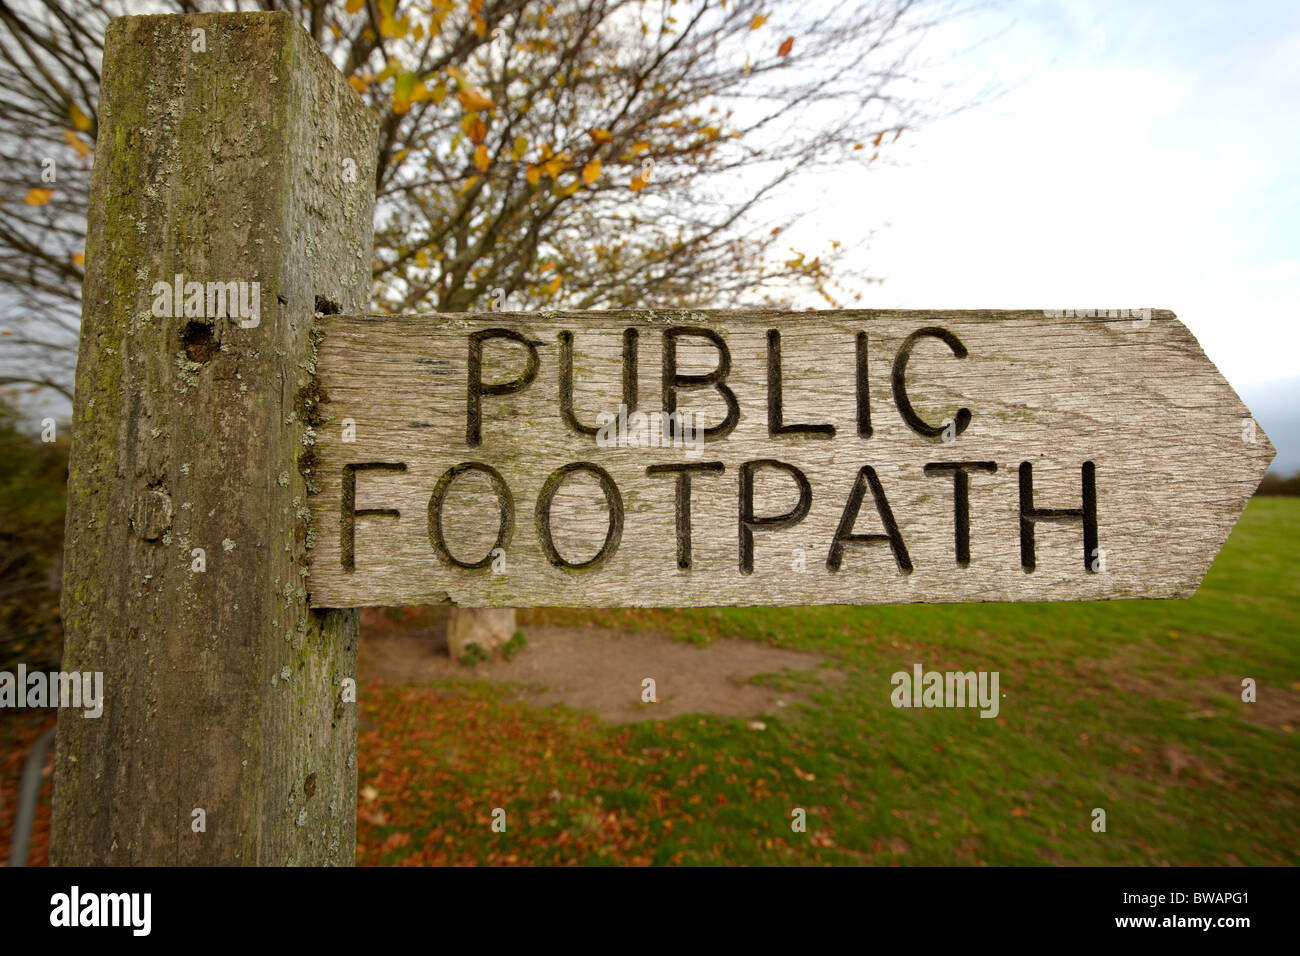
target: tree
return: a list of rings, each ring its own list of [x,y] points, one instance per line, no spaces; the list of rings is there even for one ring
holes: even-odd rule
[[[69,397],[76,352],[88,168],[93,155],[103,29],[109,17],[123,13],[288,8],[381,115],[373,306],[382,311],[780,305],[807,288],[838,304],[851,276],[833,272],[848,247],[836,242],[815,254],[787,248],[783,235],[795,217],[771,204],[795,176],[847,161],[867,166],[926,114],[908,86],[917,43],[946,10],[918,0],[802,4],[783,0],[467,0],[155,0],[0,0],[0,301],[5,303],[0,355],[0,384],[48,388]]]

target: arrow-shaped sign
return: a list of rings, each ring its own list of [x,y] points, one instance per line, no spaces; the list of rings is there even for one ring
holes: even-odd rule
[[[310,484],[311,603],[321,607],[454,601],[461,606],[667,606],[1183,598],[1193,593],[1275,454],[1270,442],[1186,328],[1169,312],[840,311],[792,313],[677,310],[323,317],[316,383],[303,393],[315,443],[302,460]]]

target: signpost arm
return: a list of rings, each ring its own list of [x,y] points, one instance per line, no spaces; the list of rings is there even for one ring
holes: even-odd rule
[[[354,853],[356,754],[356,611],[310,610],[305,574],[318,529],[307,506],[308,487],[316,483],[314,441],[328,407],[315,379],[316,313],[364,310],[370,287],[377,120],[306,33],[285,12],[119,18],[108,25],[88,226],[82,327],[74,409],[62,604],[66,671],[102,675],[102,714],[64,707],[59,713],[51,858],[56,864],[352,864]]]

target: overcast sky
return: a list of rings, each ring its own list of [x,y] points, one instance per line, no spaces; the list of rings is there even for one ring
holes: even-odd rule
[[[804,234],[856,240],[875,230],[860,262],[886,282],[868,289],[860,305],[870,307],[1170,308],[1193,331],[1210,357],[1239,390],[1300,374],[1300,2],[1263,2],[1066,2],[1062,0],[1010,0],[984,8],[931,38],[930,56],[947,62],[929,75],[953,83],[956,98],[994,82],[1004,93],[902,139],[891,150],[899,165],[807,184],[817,212],[806,220]]]

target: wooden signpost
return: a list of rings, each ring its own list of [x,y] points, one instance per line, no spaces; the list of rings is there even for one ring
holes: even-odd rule
[[[367,316],[377,120],[287,13],[122,17],[108,27],[89,222],[63,582],[66,670],[104,673],[103,718],[60,712],[51,849],[54,863],[352,863],[356,797],[356,605],[440,602],[470,607],[876,603],[1183,597],[1193,592],[1274,455],[1272,447],[1186,329],[1168,312],[1094,316],[1039,312],[637,312]]]
[[[308,585],[313,605],[327,607],[452,601],[461,606],[632,606],[785,605],[1186,597],[1193,593],[1274,454],[1246,409],[1172,312],[1067,317],[1044,312],[646,312],[327,317],[322,323],[318,370],[327,421],[315,431],[321,490],[311,498],[316,539]]]

